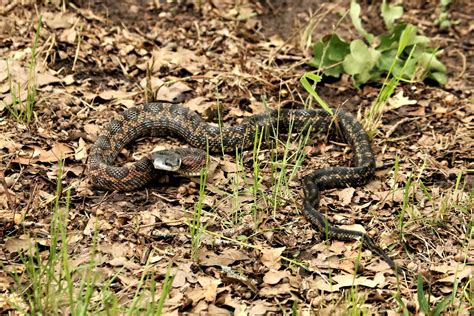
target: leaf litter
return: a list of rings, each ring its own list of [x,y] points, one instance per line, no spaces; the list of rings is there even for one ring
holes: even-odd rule
[[[155,100],[182,102],[213,124],[237,124],[242,118],[279,106],[302,105],[300,80],[307,54],[300,46],[298,27],[292,37],[287,35],[292,22],[305,24],[310,17],[301,8],[247,1],[238,6],[232,1],[207,1],[199,7],[149,1],[146,5],[109,4],[110,15],[100,6],[82,1],[62,12],[57,1],[35,7],[31,0],[22,5],[15,1],[2,9],[5,20],[0,22],[0,38],[9,44],[0,46],[0,131],[1,170],[5,184],[0,186],[0,223],[9,223],[0,230],[3,266],[25,270],[18,254],[34,244],[47,256],[51,237],[47,232],[56,195],[56,181],[71,191],[68,228],[68,249],[74,269],[89,263],[95,231],[98,239],[94,258],[99,283],[117,274],[113,286],[122,305],[128,305],[148,262],[161,281],[170,262],[175,278],[164,309],[167,314],[190,312],[259,314],[289,312],[294,305],[306,313],[313,309],[321,314],[346,311],[351,302],[343,300],[353,288],[370,299],[363,303],[375,311],[393,314],[401,308],[391,296],[399,292],[404,302],[416,302],[416,279],[410,274],[422,274],[430,283],[435,302],[456,287],[459,292],[472,278],[473,246],[467,223],[472,220],[472,178],[466,171],[472,167],[472,87],[459,68],[459,57],[469,54],[460,41],[453,44],[450,35],[439,33],[440,46],[446,47],[449,81],[444,88],[420,84],[402,85],[390,100],[379,132],[373,141],[378,167],[376,176],[366,187],[324,191],[321,207],[333,223],[352,229],[366,230],[408,273],[399,284],[387,264],[355,242],[323,241],[302,216],[300,178],[311,170],[331,165],[349,164],[351,155],[337,143],[318,142],[305,146],[306,158],[290,185],[291,194],[278,193],[268,163],[270,151],[264,149],[259,155],[261,170],[256,180],[252,172],[252,153],[244,153],[240,162],[232,155],[217,158],[220,163],[208,180],[201,218],[205,228],[196,260],[191,259],[191,241],[188,226],[198,199],[199,183],[184,179],[163,179],[138,192],[105,194],[90,187],[84,167],[89,149],[101,127],[117,113],[149,99],[145,91],[150,88]],[[43,16],[34,81],[38,90],[34,109],[35,121],[29,127],[9,116],[6,108],[12,105],[12,87],[23,89],[28,86],[32,42],[37,12]],[[331,104],[353,112],[368,107],[379,90],[369,86],[356,91],[344,77],[339,82],[321,87],[318,91]],[[132,162],[158,146],[178,146],[175,140],[145,139],[120,152],[119,163]],[[12,290],[16,280],[0,272],[0,310],[7,312],[27,303]],[[319,25],[318,35],[330,30],[344,8],[342,3],[324,6],[327,20]],[[430,34],[432,21],[430,11],[406,9],[406,16]],[[257,179],[263,193],[256,197],[248,189]],[[454,27],[464,39],[465,22]],[[460,314],[469,312],[465,301],[459,302]],[[101,286],[98,282],[92,296],[99,300]],[[64,171],[60,180],[56,177],[61,164]],[[341,31],[347,30],[349,24],[343,21]],[[451,12],[462,17],[462,8]],[[25,92],[18,97],[24,105]],[[464,173],[458,186],[458,174]],[[306,7],[318,2],[307,1]]]

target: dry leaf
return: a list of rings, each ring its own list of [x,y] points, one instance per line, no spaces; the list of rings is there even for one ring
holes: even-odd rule
[[[262,252],[261,261],[263,265],[270,269],[277,270],[280,268],[281,264],[281,255],[283,251],[284,251],[286,247],[280,247],[282,248],[278,248],[262,249],[261,252]]]
[[[109,264],[113,266],[124,267],[131,271],[138,270],[142,267],[138,264],[131,261],[124,257],[116,257],[108,261],[108,265]]]
[[[457,271],[451,271],[453,274],[435,281],[437,282],[435,283],[448,283],[453,284],[456,280],[456,282],[460,282],[465,278],[472,276],[474,269],[472,266],[469,266],[459,265],[460,271],[456,270]]]
[[[172,286],[175,288],[180,288],[184,286],[188,283],[186,279],[191,274],[188,272],[186,272],[180,269],[178,269],[174,274],[174,278]]]
[[[72,27],[64,30],[59,37],[59,40],[66,43],[73,44],[76,42],[77,33],[74,28],[75,27]]]
[[[75,14],[68,12],[59,12],[61,13],[55,12],[43,12],[42,14],[44,23],[51,28],[54,29],[68,28],[72,26],[77,20],[77,16]]]
[[[247,254],[239,250],[230,248],[231,249],[226,249],[219,255],[214,253],[207,250],[200,251],[199,256],[199,260],[202,265],[213,266],[215,265],[220,266],[228,266],[232,264],[237,261],[248,260],[250,259]]]
[[[350,204],[355,191],[355,188],[351,187],[340,190],[340,191],[337,192],[337,195],[344,205],[348,205]]]
[[[160,100],[170,102],[174,102],[179,101],[184,98],[183,97],[184,93],[186,92],[193,91],[190,87],[185,84],[181,82],[176,82],[169,86],[166,85],[161,87],[158,91],[156,97],[157,100]]]
[[[274,297],[279,295],[290,294],[292,289],[289,283],[285,283],[283,284],[279,284],[274,286],[262,288],[259,292],[259,295],[265,297]]]
[[[89,135],[91,135],[95,138],[98,134],[100,131],[100,127],[98,125],[94,124],[85,124],[83,127],[85,132]]]
[[[86,142],[82,139],[84,138],[79,138],[78,145],[76,149],[75,147],[75,152],[74,157],[76,161],[84,161],[87,156]]]
[[[372,280],[365,277],[358,277],[354,278],[354,275],[350,274],[344,274],[342,275],[335,275],[331,277],[332,284],[327,282],[321,278],[318,278],[314,283],[315,287],[322,291],[333,292],[339,291],[341,289],[346,287],[361,286],[369,287],[370,288],[374,288],[382,282],[383,283],[385,279],[378,276],[376,280]]]
[[[127,253],[129,250],[129,246],[128,248],[125,244],[119,243],[114,243],[110,244],[105,242],[98,245],[98,250],[104,253],[110,254],[115,258],[117,258],[124,257]]]
[[[41,87],[44,86],[54,83],[62,82],[63,81],[59,78],[47,72],[43,73],[41,73],[37,74],[36,78],[36,82],[37,86]]]
[[[152,57],[146,62],[137,66],[140,70],[145,70],[151,66],[152,66],[152,73],[160,72],[159,71],[163,66],[168,65],[172,67],[178,66],[185,69],[191,73],[195,75],[199,73],[200,69],[199,65],[205,64],[206,58],[205,56],[196,56],[195,52],[187,49],[182,48],[178,48],[177,51],[173,51],[168,48],[164,47],[165,48],[158,49],[152,52]]]
[[[284,270],[285,271],[280,271],[270,270],[264,275],[263,279],[264,283],[272,285],[279,283],[283,278],[291,276],[290,275],[290,273],[288,271]]]
[[[26,250],[33,249],[34,245],[34,240],[25,236],[20,236],[20,238],[10,238],[6,239],[4,247],[8,252],[13,253],[17,253],[23,251],[21,250]]]
[[[74,151],[74,150],[65,144],[61,143],[55,143],[51,149],[47,151],[41,151],[39,157],[38,156],[38,161],[43,162],[56,162],[60,160],[64,159],[70,156]]]
[[[124,99],[132,97],[136,93],[132,93],[118,90],[108,90],[101,92],[99,95],[99,97],[105,100],[120,99]]]
[[[386,109],[394,110],[399,108],[405,105],[412,105],[417,103],[417,101],[415,100],[411,100],[403,95],[403,90],[400,90],[399,92],[388,99],[387,101],[389,105],[390,106]]]
[[[208,99],[204,97],[197,97],[192,99],[191,99],[184,104],[185,107],[190,109],[191,110],[201,114],[205,113],[209,106],[212,106],[212,104],[204,102]]]
[[[260,301],[253,302],[252,306],[249,310],[249,316],[266,315],[267,315],[269,310],[264,301],[258,300]]]

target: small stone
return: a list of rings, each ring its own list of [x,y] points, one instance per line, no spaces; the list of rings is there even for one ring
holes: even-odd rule
[[[185,185],[181,185],[178,189],[177,191],[179,192],[177,193],[182,195],[188,192],[188,191]]]

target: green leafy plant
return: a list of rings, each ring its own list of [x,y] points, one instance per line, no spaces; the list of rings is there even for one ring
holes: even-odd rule
[[[449,7],[452,1],[453,0],[440,0],[439,3],[439,8],[440,12],[438,17],[435,22],[436,25],[439,25],[440,29],[447,29],[453,24],[451,20],[450,21],[449,11]],[[458,23],[457,21],[455,24]]]
[[[325,36],[314,45],[314,58],[308,63],[318,68],[325,76],[339,77],[342,73],[350,74],[356,87],[368,82],[377,80],[385,73],[391,71],[393,76],[400,80],[406,80],[421,81],[428,78],[442,84],[446,83],[446,67],[436,58],[441,51],[427,47],[430,42],[429,38],[417,34],[417,30],[415,26],[405,23],[396,23],[394,22],[403,15],[403,7],[391,5],[384,0],[381,5],[381,15],[389,32],[376,36],[368,32],[363,28],[362,21],[360,17],[361,9],[359,4],[353,0],[349,12],[353,24],[357,31],[364,39],[357,39],[349,43],[334,33]]]

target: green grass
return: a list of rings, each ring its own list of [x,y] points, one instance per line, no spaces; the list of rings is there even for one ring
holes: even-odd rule
[[[7,61],[7,68],[9,80],[9,88],[11,100],[11,105],[3,101],[5,107],[8,111],[17,121],[29,124],[32,120],[34,116],[34,108],[36,103],[37,93],[36,75],[37,51],[39,38],[42,26],[42,16],[39,16],[35,34],[31,50],[31,57],[29,63],[28,74],[28,78],[26,82],[26,87],[22,87],[20,83],[14,83],[11,76]],[[26,93],[26,97],[24,101],[22,95]]]
[[[474,232],[474,227],[468,219],[472,216],[474,189],[469,192],[465,192],[462,183],[463,176],[470,171],[460,172],[452,188],[446,190],[442,196],[434,201],[432,190],[437,189],[426,186],[422,180],[427,167],[427,162],[425,161],[415,176],[409,171],[405,181],[401,210],[399,214],[398,232],[402,241],[406,241],[406,232],[420,236],[415,232],[420,229],[436,231],[436,227],[446,227],[453,218],[457,218],[460,223],[458,230],[463,231],[464,239],[458,241],[462,244],[461,253],[465,253],[464,262],[458,265],[460,269],[467,265],[467,256]],[[474,296],[472,276],[462,287],[456,277],[454,280],[452,294],[434,302],[430,301],[431,293],[430,283],[426,287],[420,275],[418,276],[417,287],[417,300],[421,311],[428,315],[439,315],[444,312],[451,312],[456,313],[461,311],[461,305],[472,306]],[[399,168],[399,160],[396,159],[393,175],[392,191],[397,190],[398,179],[401,172]],[[422,210],[427,202],[433,204],[431,217],[417,211]],[[405,304],[401,301],[402,296],[399,292],[396,297],[404,314],[408,315]],[[444,243],[440,240],[432,241],[423,241],[427,245],[431,243]],[[438,238],[437,234],[432,237]],[[407,221],[407,214],[410,219]]]
[[[88,263],[75,269],[71,267],[67,230],[70,201],[70,191],[64,191],[58,180],[51,229],[51,244],[47,259],[35,248],[23,256],[23,263],[27,269],[22,273],[15,274],[16,288],[11,290],[21,293],[30,309],[17,308],[25,313],[50,314],[67,309],[74,315],[83,315],[92,313],[123,314],[131,315],[140,314],[150,315],[160,313],[163,309],[173,281],[169,266],[166,276],[159,282],[147,263],[140,274],[138,284],[132,299],[124,306],[120,301],[114,285],[122,270],[100,282],[96,272],[98,265],[95,255],[97,247],[97,228],[95,229],[90,250],[90,259]],[[303,148],[308,143],[309,135],[300,135],[295,144],[293,141],[272,139],[270,149],[262,150],[265,133],[259,132],[256,136],[250,159],[253,167],[250,171],[250,184],[233,188],[226,198],[232,198],[241,194],[252,193],[253,205],[248,211],[241,210],[239,204],[234,205],[237,223],[240,216],[262,211],[265,204],[279,203],[278,209],[285,203],[286,194],[292,194],[290,184],[305,156]],[[202,225],[202,216],[207,214],[203,208],[203,202],[206,195],[206,172],[200,177],[199,197],[193,212],[193,218],[190,224],[190,242],[194,261],[203,235],[228,241],[239,247],[261,251],[262,245],[253,243],[251,235],[246,243],[238,236],[230,238],[208,230]],[[366,293],[357,286],[344,290],[342,299],[338,301],[325,302],[321,307],[333,304],[342,308],[350,315],[368,314]],[[427,300],[430,313],[443,308],[448,311],[456,311],[456,305],[472,299],[472,280],[464,284],[455,284],[455,297],[451,298],[441,305],[432,303],[429,298],[430,290],[424,290],[423,295]],[[422,185],[422,173],[427,168],[422,168],[417,174],[410,177],[403,187],[405,194],[403,208],[408,209],[417,201],[413,198],[414,190],[420,191],[428,198],[430,190]],[[455,212],[469,212],[469,206],[462,201],[454,200],[462,189],[462,178],[460,174],[451,194],[447,194],[442,215],[446,216]],[[400,159],[396,159],[393,171],[393,189],[400,182],[404,171],[400,165]],[[305,264],[297,260],[283,256],[282,260],[286,262],[289,268],[296,267],[308,269]],[[237,156],[238,170],[244,167],[244,153]],[[400,294],[393,299],[398,299],[401,311],[407,311],[400,297],[407,297]],[[266,166],[258,163],[262,157],[271,158]],[[400,216],[401,233],[409,223],[404,223]],[[466,251],[472,234],[472,228],[465,243]],[[269,168],[273,176],[269,177],[263,172]],[[269,131],[272,138],[276,138],[273,131]],[[57,178],[62,178],[61,167]],[[270,194],[269,190],[274,191],[274,196]],[[239,185],[235,181],[232,186]],[[331,273],[328,280],[331,282]],[[246,173],[239,175],[245,177]]]
[[[472,216],[472,198],[474,190],[466,197],[460,200],[459,197],[462,190],[461,180],[463,173],[459,174],[454,187],[450,190],[445,191],[440,203],[433,200],[432,187],[424,184],[423,177],[428,166],[426,160],[421,167],[414,166],[415,176],[409,172],[402,183],[402,177],[407,171],[401,170],[400,161],[400,156],[396,155],[392,171],[393,177],[390,181],[392,194],[399,190],[403,190],[403,199],[399,210],[394,212],[398,218],[397,230],[402,242],[406,240],[406,232],[410,233],[419,225],[424,225],[424,227],[449,225],[446,220],[453,217],[463,218],[461,229],[466,237],[462,242],[466,254],[471,243],[474,230],[473,225],[467,221],[470,212]],[[408,26],[401,34],[397,49],[377,97],[365,114],[363,119],[367,130],[371,138],[375,137],[381,123],[382,116],[386,109],[387,102],[399,84],[407,80],[394,73],[395,69],[400,66],[400,56],[411,43],[416,31],[413,27]],[[418,291],[418,301],[421,311],[429,315],[438,315],[442,312],[460,312],[463,306],[472,306],[474,294],[473,277],[461,286],[456,281],[453,285],[453,294],[435,303],[430,301],[430,292],[423,291],[423,285],[419,283],[417,287]],[[364,297],[355,286],[340,304],[347,307],[344,314],[351,315],[367,314],[368,312],[364,307]],[[300,80],[302,85],[312,98],[324,109],[328,108],[327,103],[321,100],[316,91],[317,84],[322,78],[318,75],[322,68],[318,68],[318,73],[305,73]],[[397,277],[397,285],[398,289],[392,298],[398,303],[401,313],[409,315],[408,308],[402,298],[412,300],[406,294],[401,292],[399,281]],[[411,67],[413,53],[417,50],[417,45],[413,45],[410,49],[408,56],[397,73],[403,73],[406,68]],[[433,212],[435,216],[431,218],[425,218],[418,212],[424,208],[424,203],[435,203]],[[327,45],[322,51],[321,61],[327,53]],[[389,195],[378,203],[383,206]],[[457,307],[453,303],[457,301]],[[420,201],[420,196],[424,198]]]
[[[205,196],[205,191],[207,179],[208,167],[209,157],[206,161],[206,164],[200,175],[200,183],[198,200],[194,207],[194,209],[192,221],[189,226],[191,238],[191,246],[192,256],[193,260],[197,261],[199,253],[199,248],[201,244],[201,240],[204,229],[201,219],[202,215],[203,207],[203,203]]]
[[[18,293],[22,300],[6,301],[9,305],[14,307],[23,314],[38,315],[58,315],[66,313],[73,315],[89,315],[90,313],[105,312],[110,315],[116,315],[121,314],[134,315],[138,313],[146,315],[156,315],[160,313],[169,292],[173,279],[169,265],[167,273],[162,284],[162,289],[160,293],[156,293],[156,282],[153,273],[149,273],[150,265],[148,261],[144,268],[134,296],[129,306],[121,306],[117,297],[117,293],[111,288],[122,270],[120,270],[110,277],[105,279],[101,287],[97,272],[98,264],[96,256],[97,250],[98,229],[97,224],[94,229],[89,250],[89,262],[73,268],[69,245],[69,237],[67,231],[71,197],[70,189],[64,190],[61,183],[63,165],[60,161],[58,168],[56,193],[52,213],[49,248],[40,252],[39,245],[33,242],[35,238],[31,238],[30,247],[19,254],[20,262],[24,269],[15,270],[15,267],[6,266],[2,267],[15,281],[15,287],[10,289],[11,293]],[[145,299],[150,300],[146,305],[145,311],[139,304]]]

